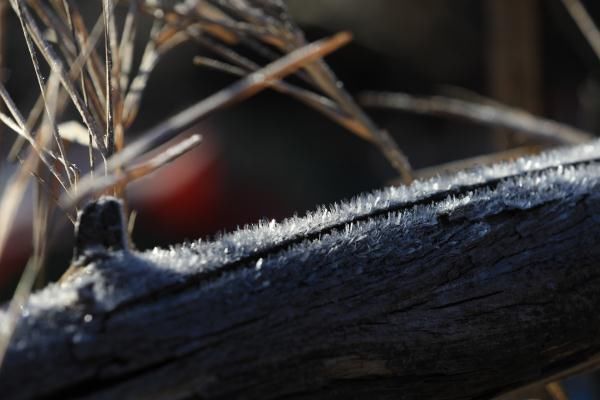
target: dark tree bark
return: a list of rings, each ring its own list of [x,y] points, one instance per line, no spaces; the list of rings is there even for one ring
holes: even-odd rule
[[[143,254],[119,250],[87,260],[88,264],[61,284],[52,286],[34,295],[25,308],[0,373],[0,391],[2,399],[59,398],[110,399],[222,399],[229,398],[484,399],[584,364],[588,368],[600,349],[600,147],[597,143],[535,158],[367,195],[312,214],[279,223],[267,222],[225,236],[216,241],[187,244],[170,250],[156,250]],[[6,314],[0,314],[0,326],[6,322]]]

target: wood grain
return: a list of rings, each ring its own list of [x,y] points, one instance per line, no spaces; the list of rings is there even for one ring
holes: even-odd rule
[[[452,178],[415,183],[409,188],[388,189],[281,223],[266,222],[211,242],[198,242],[141,254],[121,250],[83,268],[67,282],[44,289],[29,299],[0,373],[2,399],[230,399],[485,399],[582,365],[589,369],[600,352],[600,185],[600,146],[598,142],[527,160],[461,173]]]

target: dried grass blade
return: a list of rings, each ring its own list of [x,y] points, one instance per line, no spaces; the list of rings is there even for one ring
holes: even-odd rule
[[[141,62],[137,73],[132,81],[125,98],[123,109],[123,123],[125,127],[130,126],[137,116],[142,95],[151,74],[162,54],[186,40],[185,35],[176,35],[165,41],[158,43],[163,26],[161,21],[155,21],[151,31],[150,39],[145,47]]]
[[[344,90],[342,85],[333,72],[322,60],[318,60],[314,63],[306,67],[306,69],[317,85],[329,96],[339,104],[340,108],[353,117],[357,125],[362,125],[363,129],[354,133],[364,132],[368,132],[368,136],[362,137],[373,142],[385,156],[400,175],[404,183],[409,184],[412,180],[412,168],[407,157],[387,131],[378,128],[364,112],[355,102],[353,98]]]
[[[97,119],[99,114],[98,99],[93,90],[91,91],[92,107],[90,107],[90,97],[88,94],[88,85],[94,85],[86,79],[86,71],[83,66],[79,74],[79,79],[81,91],[85,105],[95,114],[93,118]],[[70,6],[67,0],[54,0],[57,2],[61,2],[63,12],[69,28],[72,40],[76,49],[76,54],[79,55],[81,51],[81,46],[79,42],[79,38],[74,24]],[[93,139],[88,131],[89,140],[90,144],[88,156],[89,156],[90,170],[95,168],[92,149]]]
[[[21,137],[31,145],[32,149],[65,190],[68,190],[69,186],[69,182],[55,169],[53,161],[58,161],[58,158],[53,154],[38,144],[31,134],[24,118],[16,106],[5,87],[1,82],[0,85],[0,97],[7,107],[13,118],[6,120],[3,116],[2,120]]]
[[[42,180],[38,179],[35,186],[35,191],[33,209],[33,230],[32,234],[33,252],[33,256],[38,266],[37,280],[39,284],[43,284],[45,268],[44,269],[47,249],[48,233],[48,225],[50,210],[50,203],[43,186]],[[37,174],[34,176],[38,177],[41,175]]]
[[[551,396],[552,400],[569,400],[569,396],[559,381],[556,382],[551,382],[545,385],[545,389],[547,393]]]
[[[180,133],[211,113],[224,107],[240,101],[257,93],[270,86],[273,82],[286,76],[348,43],[351,39],[351,35],[345,31],[337,34],[330,38],[321,40],[296,50],[276,61],[236,82],[216,93],[202,100],[191,107],[163,122],[143,135],[141,139],[125,147],[123,151],[110,158],[107,165],[108,171],[112,172],[152,149],[170,140]],[[77,200],[87,195],[94,182],[88,177],[80,180],[78,192],[72,196]],[[74,205],[65,200],[60,203],[65,206]]]
[[[66,191],[68,191],[68,184],[63,180],[61,175],[54,169],[53,164],[45,156],[49,156],[53,159],[57,159],[54,155],[37,146],[36,142],[31,137],[30,133],[30,128],[33,124],[32,114],[36,113],[36,108],[44,109],[44,102],[41,95],[26,124],[15,106],[11,108],[15,110],[12,114],[16,114],[15,118],[23,128],[17,132],[26,136],[19,136],[23,142],[28,141],[37,152],[40,158]],[[102,17],[97,22],[91,34],[83,45],[79,56],[71,66],[70,76],[75,77],[80,73],[81,69],[93,52],[96,43],[102,33],[103,23]],[[58,95],[58,100],[52,103],[59,109],[62,109],[66,96],[61,90]],[[11,150],[13,158],[16,158],[19,150],[14,146]],[[74,170],[72,172],[74,178],[78,178],[78,171]],[[47,91],[51,91],[49,90],[52,80],[49,81]],[[74,220],[64,209],[62,210],[66,212],[69,219]],[[4,92],[9,100],[8,93]],[[34,170],[29,169],[32,174]],[[90,146],[90,153],[93,147]],[[0,89],[4,88],[0,84]]]
[[[122,91],[126,93],[128,85],[129,85],[133,62],[135,39],[137,31],[137,26],[138,12],[137,1],[130,1],[130,2],[124,25],[121,41],[119,48],[119,57],[121,61],[121,71],[120,86]]]
[[[153,157],[136,165],[124,169],[108,175],[97,177],[85,189],[85,193],[96,193],[124,186],[136,180],[148,175],[171,162],[190,151],[201,143],[201,136],[196,134],[168,148],[164,151]]]
[[[84,100],[90,109],[97,121],[104,121],[104,117],[105,93],[104,94],[103,66],[94,45],[89,50],[89,54],[81,71],[81,79],[82,93],[85,97]],[[95,31],[98,27],[103,28],[103,15],[99,17],[92,31],[89,35],[81,15],[73,2],[69,0],[64,0],[71,18],[75,37],[81,52],[86,44],[91,42],[96,43],[96,41],[91,39]]]
[[[96,23],[90,35],[86,36],[86,40],[81,46],[80,54],[70,66],[69,76],[74,80],[83,72],[83,68],[89,59],[95,52],[95,46],[101,36],[103,29],[103,19],[101,16]],[[45,109],[46,105],[44,100],[44,96],[40,95],[29,115],[27,121],[23,126],[27,128],[16,132],[20,134],[24,132],[30,136],[29,139],[25,136],[19,136],[11,148],[8,159],[13,160],[17,159],[22,147],[25,142],[34,143],[30,133]],[[17,112],[16,120],[22,127],[22,117],[10,99],[4,87],[0,85],[0,96],[5,95],[4,101],[10,101],[11,109]],[[61,112],[64,107],[67,96],[63,91],[59,91],[58,98],[56,103],[57,113]],[[90,164],[93,170],[94,165],[92,149],[97,147],[92,145],[95,141],[90,132]],[[53,168],[52,165],[43,160],[46,165],[60,181],[62,186],[67,190],[68,185],[66,185]],[[97,96],[89,96],[93,99],[97,99]],[[48,84],[45,91],[49,91],[48,90]],[[54,158],[53,154],[49,154]]]
[[[55,32],[57,39],[57,43],[64,56],[68,61],[74,59],[77,54],[77,48],[72,36],[66,24],[54,11],[51,7],[48,1],[30,0],[28,3],[47,28]]]
[[[114,123],[115,101],[114,97],[116,90],[113,81],[113,49],[114,35],[112,29],[112,2],[109,0],[102,0],[103,7],[105,48],[105,81],[106,85],[105,90],[106,94],[105,115],[106,118],[105,123],[106,130],[104,139],[107,151],[105,156],[110,157],[115,153],[115,130]]]
[[[185,27],[185,32],[195,41],[207,49],[217,54],[230,63],[246,69],[252,71],[259,69],[260,65],[246,57],[243,56],[230,48],[219,43],[202,32],[202,29],[197,28],[197,24]],[[296,72],[296,76],[311,85],[314,85],[314,81],[305,71],[301,70]],[[271,53],[266,59],[275,59],[281,56]],[[244,43],[252,47],[251,43],[245,41]]]
[[[357,123],[355,119],[342,111],[337,104],[330,99],[326,97],[302,88],[295,86],[284,81],[274,81],[271,85],[272,89],[294,98],[326,116],[347,129],[360,135],[369,136],[369,132],[365,130],[364,126]],[[195,57],[194,61],[196,65],[200,65],[227,73],[235,76],[242,77],[251,72],[239,67],[216,60],[202,57]]]
[[[252,62],[226,47],[212,41],[206,34],[212,32],[205,26],[219,26],[237,36],[239,41],[269,59],[276,55],[268,46],[274,46],[284,53],[288,53],[305,44],[302,32],[294,25],[286,14],[284,7],[277,5],[260,5],[245,1],[214,0],[206,2],[226,16],[217,19],[203,14],[200,7],[196,7],[196,15],[192,18],[174,10],[169,22],[185,30],[193,38],[235,65],[253,69]],[[399,173],[405,183],[412,181],[410,162],[389,133],[378,128],[342,87],[339,81],[324,62],[318,60],[312,65],[306,66],[305,71],[299,71],[298,76],[321,91],[336,102],[341,113],[334,114],[331,118],[359,136],[374,143]],[[197,23],[186,27],[192,19]],[[327,109],[319,109],[323,113],[328,115]]]
[[[413,96],[403,93],[386,93],[373,92],[363,94],[360,98],[361,103],[366,106],[392,109],[427,115],[438,115],[464,119],[489,126],[504,128],[526,133],[538,139],[549,140],[559,143],[574,144],[583,143],[589,141],[593,135],[570,126],[551,120],[535,116],[522,110],[508,107],[504,105],[500,106],[489,104],[482,104],[440,96],[426,97]]]
[[[321,40],[303,47],[287,55],[259,70],[234,83],[228,87],[202,100],[195,105],[161,124],[143,136],[142,140],[129,146],[122,152],[109,161],[109,169],[113,169],[116,165],[124,163],[165,142],[184,129],[190,126],[210,113],[216,110],[249,97],[268,87],[275,81],[294,72],[309,63],[331,52],[348,43],[352,36],[348,33],[344,32],[327,39]]]
[[[102,134],[98,124],[83,101],[72,78],[69,76],[62,60],[57,56],[52,48],[44,39],[42,31],[34,19],[25,7],[22,8],[18,6],[19,2],[15,0],[11,0],[17,9],[20,9],[20,13],[24,26],[30,34],[34,42],[50,66],[52,71],[56,72],[63,86],[71,98],[72,101],[88,129],[94,136],[96,143],[103,154],[107,154],[107,150],[102,140]]]
[[[592,48],[599,61],[600,59],[600,32],[589,14],[580,0],[561,0],[563,4]]]
[[[20,126],[9,116],[7,114],[0,112],[0,121],[4,123],[6,125],[12,130],[20,135],[24,135],[24,133]]]
[[[242,77],[248,74],[249,72],[248,70],[231,64],[214,59],[200,56],[196,56],[193,60],[195,65],[205,67],[230,74],[238,77]]]
[[[44,102],[46,114],[48,118],[54,139],[59,150],[60,157],[59,161],[63,164],[68,181],[72,186],[73,180],[70,170],[70,164],[66,158],[63,144],[58,133],[55,116],[52,112],[46,97],[44,82],[36,51],[31,37],[28,31],[26,23],[23,15],[25,9],[21,3],[17,1],[12,1],[13,8],[16,13],[21,25],[27,47],[31,58],[40,92]]]
[[[19,206],[25,193],[32,171],[38,171],[40,156],[32,149],[21,167],[14,173],[0,198],[0,238],[0,261]],[[35,282],[43,260],[38,253],[33,255],[18,283],[16,291],[9,305],[9,318],[5,322],[0,335],[0,367],[9,342],[18,321],[21,307],[26,301]],[[50,117],[46,116],[39,133],[36,138],[36,147],[45,149],[52,137],[52,122]],[[59,80],[56,73],[52,73],[49,77],[47,98],[50,104],[56,106],[56,100],[60,87]],[[50,110],[50,115],[54,114],[56,110]],[[38,247],[37,251],[42,250]]]

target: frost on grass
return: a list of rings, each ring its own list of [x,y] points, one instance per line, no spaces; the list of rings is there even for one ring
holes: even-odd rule
[[[359,257],[384,257],[394,247],[394,256],[408,259],[425,245],[436,247],[430,233],[440,229],[445,220],[468,219],[469,240],[478,240],[490,232],[484,218],[509,210],[525,210],[550,202],[560,201],[567,208],[571,203],[586,197],[598,198],[600,182],[600,142],[596,141],[586,145],[553,151],[542,155],[462,172],[455,175],[416,182],[409,187],[391,187],[358,196],[351,200],[319,208],[303,217],[292,217],[281,222],[264,221],[224,235],[213,241],[200,240],[166,249],[156,249],[143,253],[117,251],[108,259],[84,267],[81,272],[65,283],[52,285],[32,297],[22,314],[29,321],[35,319],[37,328],[58,322],[34,318],[49,311],[72,310],[70,321],[64,321],[66,330],[86,318],[91,319],[144,298],[155,300],[184,285],[191,287],[226,285],[234,277],[250,290],[271,285],[272,272],[295,274],[294,269],[302,269],[307,284],[313,277],[322,276],[322,269],[361,269],[378,267],[361,261]],[[351,254],[356,247],[362,249],[349,260],[340,261],[340,252]],[[0,326],[4,316],[0,312]]]

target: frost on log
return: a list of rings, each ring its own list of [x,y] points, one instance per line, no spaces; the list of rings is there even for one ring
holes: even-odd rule
[[[31,297],[24,309],[0,375],[0,391],[2,399],[230,399],[320,398],[387,399],[484,399],[595,360],[600,349],[600,141],[590,144],[403,187],[385,189],[278,223],[266,221],[208,242],[200,241],[165,250],[137,253],[120,250],[92,260],[64,283],[52,285]],[[7,315],[1,311],[0,327]]]

